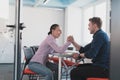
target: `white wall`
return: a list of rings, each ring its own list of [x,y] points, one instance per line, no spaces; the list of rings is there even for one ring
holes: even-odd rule
[[[82,13],[82,12],[80,8],[76,7],[68,7],[67,9],[66,7],[65,18],[65,40],[68,35],[72,35],[76,41],[77,42],[80,44],[82,41],[81,27],[82,17],[81,19]],[[71,46],[72,46],[72,45],[71,44]]]
[[[26,7],[24,7],[20,10],[22,10],[21,15],[21,21],[19,22],[23,22],[26,27],[22,32],[22,46],[26,46],[39,45],[44,38],[45,40],[45,36],[46,37],[50,27],[52,24],[56,23],[60,25],[62,30],[64,30],[64,15],[64,10],[59,9],[43,8]],[[10,42],[7,40],[1,37],[3,39],[0,39],[0,43],[1,47],[3,47],[5,48],[0,51],[0,63],[9,63],[13,62],[14,56],[14,38],[12,42]],[[10,6],[9,22],[7,23],[12,24],[16,23],[15,22],[15,8],[14,6]],[[64,31],[63,32],[63,33],[59,39],[58,38],[57,42],[59,45],[63,44],[63,39]],[[23,50],[22,52],[22,60],[23,58]],[[4,55],[3,53],[4,51]]]
[[[9,6],[8,3],[9,5],[9,0],[0,0],[0,18],[8,19],[9,10]],[[4,3],[4,4],[3,5],[3,3]]]
[[[60,9],[43,8],[41,8],[27,7],[23,7],[21,10],[23,11],[22,15],[21,19],[22,18],[20,22],[23,22],[26,27],[22,32],[23,32],[22,38],[23,36],[22,43],[24,45],[29,45],[27,46],[35,45],[39,45],[39,44],[47,35],[47,34],[49,31],[50,26],[55,23],[59,24],[61,27],[62,30],[64,26],[64,10]],[[58,41],[59,44],[62,44],[63,42],[63,35],[61,35],[60,39]],[[11,11],[11,15],[14,15],[14,11]],[[11,17],[11,20],[14,21],[14,19],[15,18]],[[12,5],[11,8],[14,8]]]

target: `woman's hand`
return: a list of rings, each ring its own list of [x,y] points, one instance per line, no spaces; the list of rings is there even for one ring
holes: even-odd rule
[[[70,43],[74,42],[74,40],[73,35],[72,37],[71,35],[67,37],[67,41],[72,42]]]

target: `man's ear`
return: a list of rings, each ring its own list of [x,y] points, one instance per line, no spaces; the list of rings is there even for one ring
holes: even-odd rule
[[[95,23],[94,26],[97,26]]]
[[[97,24],[93,24],[95,25],[93,26],[97,28]]]

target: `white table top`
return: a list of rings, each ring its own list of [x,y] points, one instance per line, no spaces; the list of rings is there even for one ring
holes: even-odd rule
[[[75,53],[80,53],[78,51],[68,50],[67,50],[63,53],[53,53],[53,55],[61,57],[72,57],[72,54]]]

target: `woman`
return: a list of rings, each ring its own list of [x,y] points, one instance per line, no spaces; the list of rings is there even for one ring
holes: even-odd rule
[[[61,53],[63,53],[71,43],[68,37],[67,40],[67,41],[63,46],[59,46],[56,44],[56,40],[54,39],[58,38],[59,38],[59,37],[61,33],[61,32],[60,28],[58,24],[53,24],[50,28],[50,32],[49,30],[48,35],[44,41],[42,42],[34,56],[32,58],[28,66],[31,70],[41,75],[45,76],[45,80],[58,80],[58,65],[50,62],[48,60],[48,54],[56,52]]]

